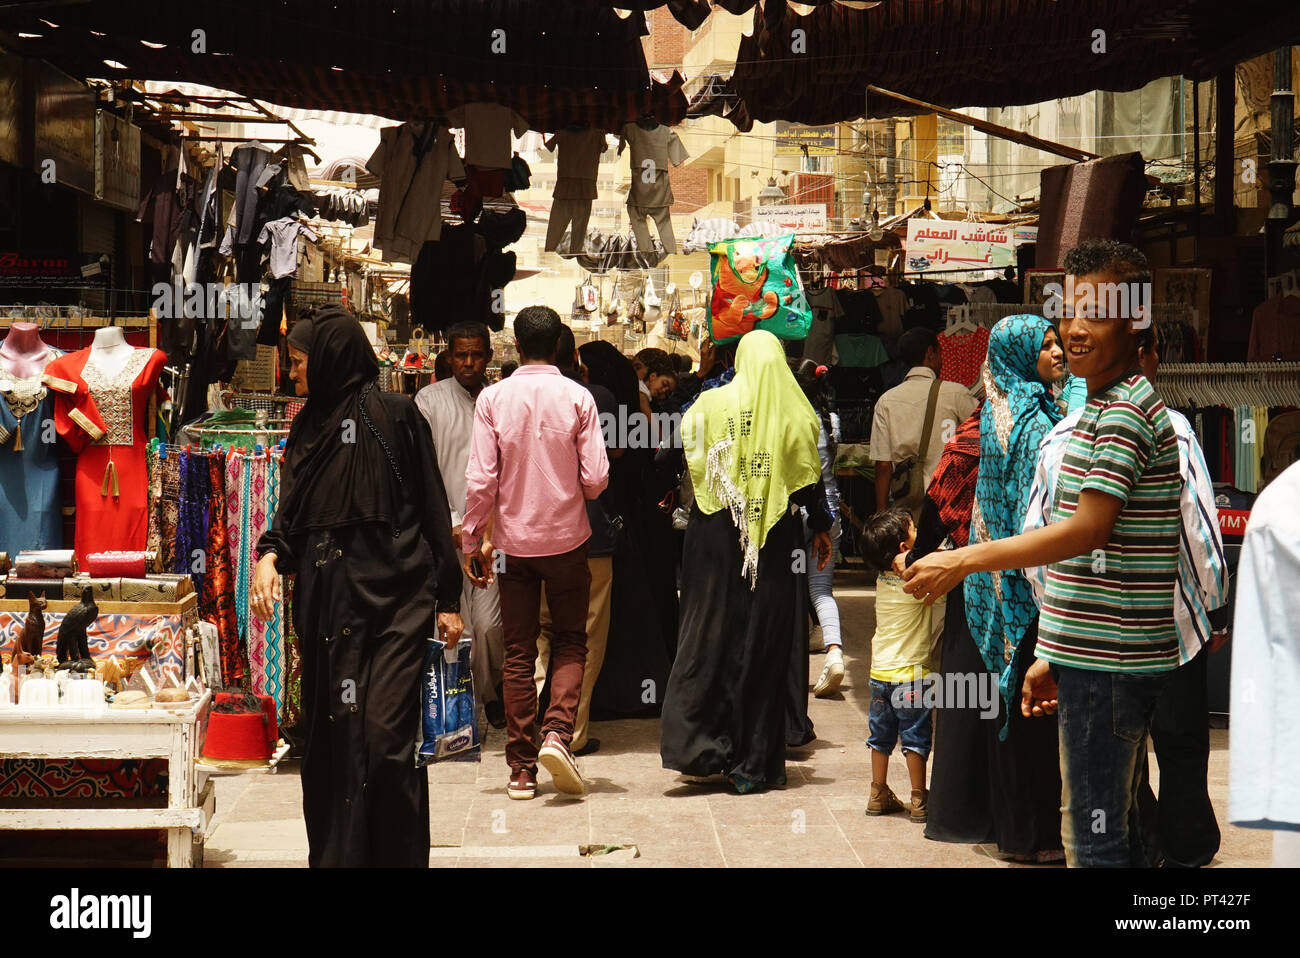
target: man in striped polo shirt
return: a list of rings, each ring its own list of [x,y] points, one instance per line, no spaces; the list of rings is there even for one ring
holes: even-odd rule
[[[1071,866],[1110,867],[1146,864],[1136,822],[1136,793],[1145,743],[1158,695],[1180,658],[1172,601],[1178,578],[1180,473],[1176,436],[1163,404],[1139,369],[1137,331],[1151,321],[1142,304],[1149,304],[1150,271],[1142,252],[1125,244],[1102,240],[1084,242],[1066,257],[1067,282],[1061,331],[1072,372],[1087,381],[1089,399],[1065,451],[1049,525],[1018,536],[927,556],[907,570],[907,591],[932,603],[972,572],[1049,566],[1035,660],[1024,681],[1022,711],[1026,716],[1059,713],[1064,847]]]

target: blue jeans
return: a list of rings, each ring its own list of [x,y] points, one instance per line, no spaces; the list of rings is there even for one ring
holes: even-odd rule
[[[928,759],[932,737],[932,709],[919,706],[923,683],[887,683],[871,679],[869,683],[871,691],[868,747],[889,756],[901,737],[903,752],[913,752]]]
[[[1058,721],[1062,786],[1062,838],[1068,864],[1072,867],[1141,867],[1147,863],[1137,822],[1137,794],[1148,735],[1157,700],[1172,673],[1122,673],[1053,665],[1051,669],[1058,685]]]
[[[824,570],[816,569],[816,558],[812,548],[813,533],[808,528],[805,516],[805,532],[808,545],[808,581],[809,591],[818,622],[822,629],[823,645],[828,648],[833,645],[842,645],[839,611],[832,593],[832,585],[835,568],[835,555],[839,548],[841,529],[839,519],[835,520],[830,532],[832,543],[831,557]]]

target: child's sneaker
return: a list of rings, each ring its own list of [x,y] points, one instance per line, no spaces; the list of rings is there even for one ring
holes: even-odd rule
[[[912,789],[911,800],[910,821],[917,823],[925,823],[928,818],[928,789]]]
[[[906,808],[892,791],[887,784],[881,784],[872,782],[871,787],[870,799],[865,814],[874,816],[890,814],[902,811]]]
[[[824,697],[832,695],[840,688],[844,674],[844,669],[841,646],[833,645],[827,652],[824,668],[813,690],[815,697]]]

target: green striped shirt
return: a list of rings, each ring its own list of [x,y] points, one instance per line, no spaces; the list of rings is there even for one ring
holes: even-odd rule
[[[1054,664],[1104,671],[1151,672],[1170,670],[1179,665],[1179,646],[1173,609],[1178,569],[1180,517],[1180,477],[1176,435],[1164,406],[1145,377],[1135,372],[1090,397],[1066,448],[1052,505],[1052,523],[1073,516],[1082,490],[1095,490],[1118,498],[1124,504],[1104,549],[1049,566],[1037,642],[1037,656]]]

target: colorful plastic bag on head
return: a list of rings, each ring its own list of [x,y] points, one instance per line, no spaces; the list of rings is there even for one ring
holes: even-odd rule
[[[732,239],[710,244],[713,291],[710,306],[710,335],[715,343],[728,343],[756,328],[766,330],[783,339],[805,339],[811,327],[811,310],[801,285],[792,252],[795,236],[791,234],[783,237]]]

